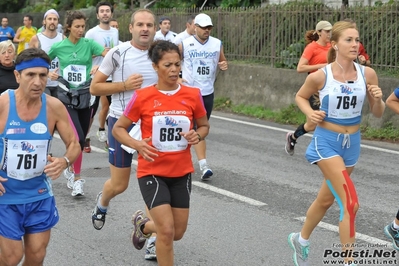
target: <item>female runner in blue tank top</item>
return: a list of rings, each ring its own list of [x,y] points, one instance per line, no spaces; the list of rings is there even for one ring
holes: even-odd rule
[[[344,250],[351,250],[355,241],[355,218],[359,205],[355,188],[350,176],[359,157],[361,140],[360,132],[361,112],[364,101],[368,100],[371,112],[376,117],[381,117],[385,109],[385,104],[382,99],[382,92],[378,84],[378,79],[374,70],[369,67],[361,66],[354,62],[358,54],[359,44],[359,34],[356,26],[349,22],[339,21],[332,27],[331,48],[328,54],[328,65],[314,73],[310,74],[296,96],[296,101],[300,109],[313,123],[317,124],[312,140],[306,152],[306,158],[310,163],[315,164],[320,168],[324,177],[318,196],[307,211],[305,222],[300,233],[293,233],[289,235],[288,240],[290,246],[294,251],[293,257],[294,265],[308,265],[309,237],[314,229],[334,202],[335,199],[340,207],[339,228],[340,241]],[[321,105],[320,110],[313,110],[309,104],[308,98],[319,91]],[[356,262],[351,258],[342,258],[346,264]]]

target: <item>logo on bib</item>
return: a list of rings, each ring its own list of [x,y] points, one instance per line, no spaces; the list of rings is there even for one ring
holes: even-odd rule
[[[353,94],[353,92],[352,88],[349,87],[345,85],[340,85],[341,91],[341,93],[344,93],[348,95]]]
[[[169,126],[176,126],[178,125],[176,120],[170,117],[165,117],[165,124]]]
[[[21,145],[22,151],[25,151],[29,153],[34,152],[35,150],[33,145],[26,141],[22,141],[24,142],[21,142]]]

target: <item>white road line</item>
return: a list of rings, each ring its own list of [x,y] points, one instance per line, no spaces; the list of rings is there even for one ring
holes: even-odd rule
[[[249,122],[233,119],[219,116],[211,115],[212,118],[218,119],[231,122],[247,125],[262,128],[278,131],[284,132],[288,132],[289,130],[271,126],[268,126],[260,124]],[[399,155],[399,151],[396,151],[377,147],[361,144],[361,147],[367,149],[374,150],[382,152],[387,152],[387,153]],[[313,135],[308,133],[303,136],[312,137]]]
[[[355,237],[357,240],[361,240],[372,244],[375,244],[387,246],[392,246],[392,242],[385,241],[380,239],[369,236],[364,234],[358,233],[356,233]],[[336,226],[323,222],[319,222],[318,227],[319,227],[335,232],[339,232],[338,229],[339,229],[338,226]],[[306,218],[306,217],[298,217],[294,219],[304,222]]]
[[[251,205],[258,206],[264,206],[268,204],[240,195],[223,189],[222,189],[206,184],[197,181],[193,181],[192,184],[198,187],[202,188],[215,192],[219,194],[224,195],[229,197],[243,202]]]

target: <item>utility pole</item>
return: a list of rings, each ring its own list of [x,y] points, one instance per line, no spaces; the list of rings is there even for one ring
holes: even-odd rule
[[[140,2],[140,8],[144,8],[146,4],[147,5],[150,1],[148,0],[142,0],[138,1]]]

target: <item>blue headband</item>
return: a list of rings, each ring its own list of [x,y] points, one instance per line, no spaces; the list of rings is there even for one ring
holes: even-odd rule
[[[17,71],[21,71],[28,68],[39,67],[44,67],[48,69],[50,68],[50,66],[47,62],[47,61],[42,58],[33,58],[33,59],[25,61],[23,61],[16,65],[15,68]]]

